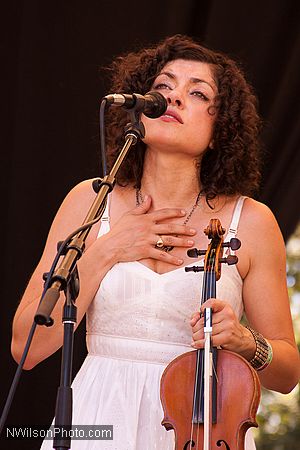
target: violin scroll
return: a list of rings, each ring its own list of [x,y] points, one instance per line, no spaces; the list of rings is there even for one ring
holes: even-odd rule
[[[226,230],[221,225],[219,219],[211,219],[208,226],[205,228],[204,232],[211,241],[207,250],[200,250],[196,248],[189,249],[187,252],[188,257],[196,258],[205,254],[204,267],[186,267],[184,271],[188,272],[192,271],[197,272],[204,271],[211,272],[215,272],[217,281],[221,275],[221,264],[225,263],[229,265],[234,265],[239,261],[236,255],[229,255],[226,257],[222,257],[223,250],[222,249],[227,247],[234,251],[240,248],[241,244],[240,240],[236,238],[231,238],[229,242],[223,242],[223,236]]]
[[[220,219],[211,219],[208,226],[204,229],[204,233],[207,235],[208,239],[219,238],[220,238],[224,235],[226,230],[223,228],[219,220]]]

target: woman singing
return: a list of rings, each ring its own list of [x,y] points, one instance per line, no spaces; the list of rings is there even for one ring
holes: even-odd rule
[[[226,240],[237,236],[242,242],[237,266],[223,267],[221,280],[217,282],[217,298],[209,299],[205,305],[213,308],[213,344],[241,355],[257,370],[261,383],[265,388],[285,393],[293,389],[300,377],[299,357],[294,337],[286,285],[285,246],[274,216],[266,206],[251,198],[259,187],[259,152],[258,135],[260,122],[256,109],[256,99],[237,64],[226,56],[201,46],[188,37],[177,35],[166,39],[157,46],[119,57],[111,66],[112,81],[111,92],[144,94],[152,89],[166,97],[168,107],[164,115],[156,119],[142,116],[146,137],[132,149],[120,170],[116,185],[109,197],[100,225],[95,225],[88,236],[85,251],[78,263],[81,289],[77,302],[78,322],[87,314],[87,340],[88,354],[73,383],[74,400],[72,424],[112,424],[114,428],[114,441],[72,441],[72,449],[174,450],[174,432],[163,429],[161,422],[163,417],[159,388],[162,371],[175,357],[194,348],[203,348],[203,320],[198,312],[201,286],[198,275],[184,272],[186,265],[196,265],[186,254],[190,247],[206,248],[208,243],[203,231],[212,218],[218,218],[226,231]],[[42,274],[48,271],[55,256],[57,243],[82,224],[95,195],[90,179],[79,184],[67,195],[52,224],[42,257],[28,285],[14,318],[12,350],[15,359],[19,360],[39,301],[43,285]],[[65,299],[63,295],[53,311],[54,324],[51,328],[38,327],[25,367],[30,369],[56,351],[62,344],[61,309]],[[110,165],[115,160],[124,139],[124,127],[129,120],[125,110],[111,108],[107,129],[107,139]],[[246,450],[256,449],[251,433],[246,432]],[[257,358],[257,349],[261,341],[266,347],[266,358]],[[244,312],[250,328],[239,323]],[[45,441],[42,448],[51,449],[52,441]]]

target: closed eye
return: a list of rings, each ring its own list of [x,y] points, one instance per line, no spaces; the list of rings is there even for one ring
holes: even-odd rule
[[[201,98],[205,101],[209,101],[209,99],[203,92],[199,91],[194,91],[190,93],[192,94],[191,95],[200,97]]]
[[[164,83],[159,83],[155,85],[152,87],[155,89],[171,89],[171,87]]]

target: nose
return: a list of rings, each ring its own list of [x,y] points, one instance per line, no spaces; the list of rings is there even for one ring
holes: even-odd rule
[[[170,91],[169,90],[167,97],[166,97],[168,105],[174,105],[178,107],[183,107],[183,100],[182,96],[178,90],[179,89],[174,89]]]

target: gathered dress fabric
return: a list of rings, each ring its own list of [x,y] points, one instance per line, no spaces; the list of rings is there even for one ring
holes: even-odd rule
[[[160,379],[165,368],[173,359],[181,354],[192,350],[190,320],[192,313],[199,310],[203,273],[185,272],[184,266],[163,274],[156,273],[138,261],[115,264],[107,273],[102,281],[98,291],[87,312],[87,344],[88,354],[72,385],[73,389],[73,414],[72,423],[79,425],[113,425],[113,440],[72,440],[71,448],[75,450],[174,450],[174,430],[166,431],[161,424],[163,413],[160,398]],[[236,267],[223,265],[221,278],[217,283],[217,297],[229,302],[240,320],[243,313],[242,290],[242,280]],[[240,197],[236,204],[226,241],[236,235],[240,216],[245,197]],[[109,200],[102,218],[99,237],[109,231]],[[256,450],[251,431],[247,430],[245,450]],[[52,441],[43,441],[42,450],[52,449]],[[201,259],[189,265],[204,265]]]

